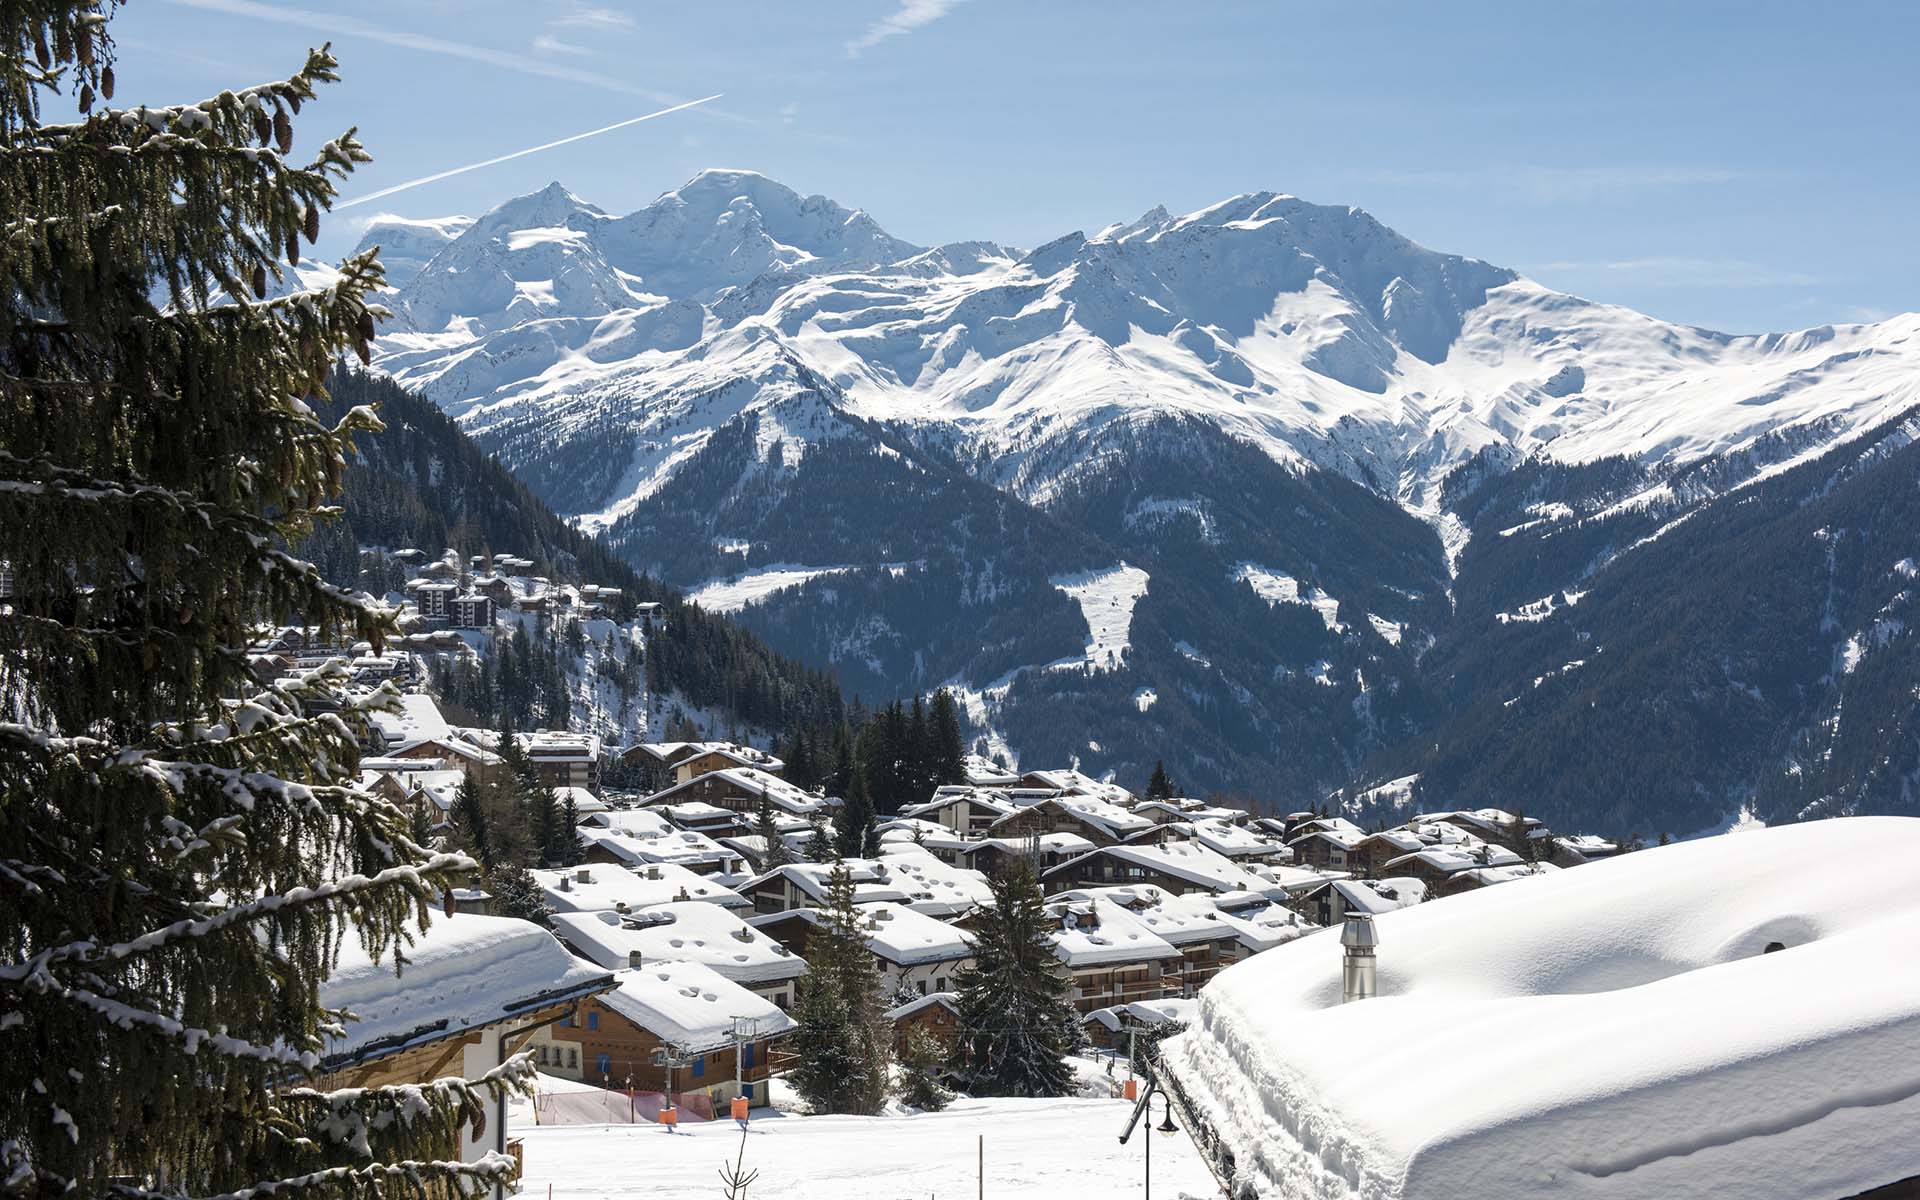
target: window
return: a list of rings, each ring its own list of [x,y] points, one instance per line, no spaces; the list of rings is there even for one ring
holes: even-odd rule
[[[948,977],[938,977],[935,981],[934,991],[945,992],[950,990]]]
[[[596,1056],[596,1072],[604,1077],[610,1075],[612,1063],[610,1054],[602,1053]]]
[[[754,1067],[756,1059],[756,1044],[749,1042],[744,1045],[742,1049],[743,1056],[742,1063],[743,1067],[749,1069]]]
[[[916,986],[919,994],[924,997],[928,992],[928,983],[925,979],[916,982]]]
[[[587,1028],[592,1031],[597,1031],[599,1027],[599,1013],[596,1011],[590,1011],[587,1015]]]
[[[567,1062],[566,1064],[568,1068],[578,1068],[578,1053],[576,1049],[570,1048],[567,1051]]]
[[[692,1063],[692,1077],[697,1079],[704,1077],[706,1059],[705,1055],[694,1056]]]
[[[569,1011],[560,1022],[561,1027],[570,1028],[575,1026],[575,1019],[573,1011]]]

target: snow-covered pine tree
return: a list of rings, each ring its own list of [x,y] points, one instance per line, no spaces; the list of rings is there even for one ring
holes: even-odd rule
[[[371,409],[323,425],[309,403],[341,350],[367,351],[381,271],[372,253],[348,259],[326,285],[266,300],[363,152],[351,131],[294,158],[294,117],[337,66],[324,47],[291,76],[174,107],[115,109],[111,0],[34,0],[0,5],[0,547],[15,584],[0,608],[0,1100],[0,1194],[23,1197],[185,1198],[232,1194],[342,1197],[471,1195],[513,1171],[505,1155],[459,1163],[461,1126],[482,1122],[489,1099],[531,1077],[518,1058],[482,1082],[324,1093],[303,1086],[339,1016],[321,1009],[317,988],[347,933],[386,953],[472,865],[418,846],[399,807],[355,787],[358,731],[392,692],[346,696],[342,666],[263,686],[249,673],[247,643],[262,620],[297,620],[328,640],[383,642],[392,616],[285,552],[328,515],[354,432],[379,428]],[[43,121],[42,106],[78,104],[77,122]]]
[[[875,813],[864,770],[856,765],[852,771],[842,804],[833,817],[835,849],[841,857],[863,857],[876,855],[878,851],[878,836],[875,826]]]
[[[820,912],[821,924],[807,942],[808,974],[800,981],[794,1015],[798,1025],[792,1045],[799,1062],[792,1074],[794,1085],[815,1113],[877,1114],[886,1096],[890,1040],[880,999],[880,982],[866,939],[864,920],[854,903],[854,889],[849,869],[837,861],[829,875],[826,903]]]
[[[1024,858],[1012,858],[989,880],[993,902],[975,921],[974,965],[959,974],[959,1025],[953,1055],[956,1080],[963,1091],[980,1096],[1061,1096],[1071,1091],[1072,1073],[1065,1059],[1078,1042],[1076,1017],[1066,998],[1068,983],[1054,972],[1057,961],[1048,933],[1051,926],[1033,868]]]
[[[954,1094],[941,1082],[945,1067],[946,1049],[936,1037],[923,1028],[916,1027],[909,1033],[901,1066],[901,1076],[898,1096],[901,1102],[923,1111],[940,1111],[948,1105]]]
[[[949,690],[942,687],[934,693],[930,708],[930,722],[934,738],[933,761],[933,785],[938,786],[964,783],[965,778],[965,747],[961,727],[958,706]]]
[[[766,850],[761,868],[764,872],[792,863],[793,856],[779,830],[771,803],[764,794],[757,800],[755,832],[762,840]]]

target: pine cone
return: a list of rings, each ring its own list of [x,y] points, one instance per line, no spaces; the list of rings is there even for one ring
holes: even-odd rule
[[[70,61],[72,56],[72,46],[70,29],[63,25],[55,25],[54,30],[54,56],[57,61],[63,63]]]
[[[363,309],[358,319],[358,332],[362,342],[370,342],[375,336],[375,319],[371,313]]]
[[[252,118],[255,135],[260,144],[264,146],[270,143],[273,135],[273,127],[272,122],[263,109],[253,109]]]
[[[93,64],[94,60],[93,38],[88,30],[82,29],[78,34],[75,40],[75,49],[78,60],[81,66],[90,68]]]
[[[90,112],[94,99],[94,92],[91,84],[83,83],[81,87],[78,99],[79,110],[83,113]]]
[[[320,212],[317,205],[309,204],[305,211],[303,231],[310,245],[316,243],[320,230]]]
[[[263,300],[267,297],[268,279],[267,272],[263,265],[256,264],[252,277],[252,286],[256,297]]]
[[[100,76],[100,87],[101,95],[110,102],[113,98],[115,89],[115,77],[113,69],[110,65],[102,69]]]
[[[354,348],[357,356],[364,365],[370,365],[370,350],[368,342],[363,338],[355,340]]]
[[[285,246],[286,256],[290,266],[297,266],[299,261],[298,240],[297,232],[290,230],[287,235]]]
[[[290,153],[292,148],[293,138],[291,123],[284,109],[276,110],[273,120],[273,128],[279,152],[283,155]]]
[[[44,71],[50,68],[52,61],[44,29],[35,29],[35,36],[34,53],[36,62],[40,69]]]

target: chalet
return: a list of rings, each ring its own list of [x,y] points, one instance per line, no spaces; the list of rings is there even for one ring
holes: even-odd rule
[[[1339,926],[1350,911],[1375,915],[1419,903],[1427,898],[1427,885],[1417,877],[1404,876],[1381,879],[1330,879],[1294,894],[1287,902],[1289,909],[1319,926]]]
[[[1071,983],[1070,1000],[1082,1016],[1100,1008],[1163,997],[1163,968],[1182,959],[1181,952],[1155,934],[1121,906],[1105,898],[1050,901],[1046,910],[1059,926],[1050,935],[1061,973]]]
[[[881,844],[881,859],[892,872],[894,883],[907,893],[906,906],[921,914],[942,919],[956,918],[993,902],[987,876],[978,870],[953,865],[943,861],[928,849],[911,841],[895,841]]]
[[[735,767],[752,768],[777,777],[785,768],[783,760],[755,748],[722,741],[643,743],[630,748],[620,756],[624,765],[643,767],[674,783],[683,783],[708,773]]]
[[[1219,920],[1236,930],[1236,943],[1227,953],[1227,962],[1237,962],[1303,936],[1320,928],[1285,905],[1253,893],[1230,893],[1208,896],[1191,894],[1172,898],[1169,903],[1206,903],[1213,907]]]
[[[1506,848],[1482,843],[1473,848],[1444,845],[1430,847],[1387,862],[1382,869],[1391,874],[1412,877],[1424,884],[1430,897],[1447,894],[1456,889],[1447,887],[1449,879],[1457,874],[1478,869],[1516,866],[1523,863],[1519,856]]]
[[[661,820],[665,828],[657,832],[637,832],[624,828],[609,829],[588,825],[578,827],[577,834],[583,849],[581,862],[602,863],[639,870],[657,864],[676,864],[700,876],[731,875],[739,873],[744,861],[739,854],[703,834],[680,830]],[[619,816],[633,816],[632,811]]]
[[[1210,898],[1203,896],[1175,896],[1150,885],[1137,887],[1106,887],[1060,893],[1055,899],[1067,903],[1107,900],[1127,911],[1140,924],[1180,952],[1180,957],[1162,963],[1163,995],[1192,996],[1226,964],[1237,959],[1238,930],[1222,920]]]
[[[1061,795],[1020,807],[995,821],[988,827],[987,835],[998,838],[1020,838],[1060,832],[1073,833],[1101,846],[1117,844],[1136,834],[1149,833],[1157,828],[1153,821],[1102,799],[1078,795]]]
[[[787,1010],[795,998],[797,981],[808,969],[803,959],[720,905],[700,902],[674,902],[628,912],[559,913],[552,918],[555,935],[577,955],[610,970],[638,968],[660,961],[688,961],[704,963],[722,976]]]
[[[597,736],[558,731],[541,731],[517,736],[517,740],[542,783],[548,786],[574,786],[594,790],[599,784],[601,742]]]
[[[696,801],[752,817],[763,799],[775,810],[806,819],[829,813],[837,803],[802,789],[773,774],[752,767],[732,767],[709,772],[672,786],[649,797],[646,802],[649,806],[670,805]]]
[[[1346,867],[1359,875],[1376,876],[1381,874],[1388,862],[1437,844],[1438,839],[1432,835],[1419,832],[1412,828],[1403,826],[1366,835],[1353,845],[1346,853]]]
[[[995,874],[1012,858],[1025,858],[1033,863],[1037,874],[1041,874],[1069,860],[1090,852],[1097,848],[1093,842],[1075,833],[1060,832],[1021,837],[989,837],[968,843],[961,857],[966,864],[987,875]]]
[[[923,802],[905,805],[899,810],[899,817],[931,821],[963,836],[976,836],[983,833],[995,822],[1015,811],[1017,807],[1006,792],[978,787],[945,786],[938,789],[932,798]]]
[[[1614,857],[1620,853],[1620,845],[1605,840],[1595,835],[1582,834],[1578,835],[1557,835],[1550,838],[1545,857],[1556,866],[1570,867]]]
[[[1087,797],[1123,807],[1130,807],[1137,801],[1133,794],[1119,785],[1094,779],[1074,769],[1029,771],[1021,776],[1018,786],[1023,789]]]
[[[944,1049],[951,1047],[958,1035],[959,1023],[958,993],[951,991],[933,991],[887,1010],[886,1015],[894,1030],[895,1055],[903,1060],[909,1051],[910,1040],[916,1032],[926,1034]]]
[[[1529,863],[1523,861],[1494,866],[1474,867],[1449,875],[1439,886],[1438,895],[1444,897],[1499,884],[1534,878],[1561,870],[1557,867],[1546,863]]]
[[[327,1089],[424,1084],[452,1074],[474,1079],[490,1071],[545,1030],[617,985],[612,974],[573,958],[550,933],[531,923],[515,919],[462,914],[436,916],[430,923],[409,929],[405,969],[396,972],[393,954],[372,955],[350,934],[319,994],[320,1004],[350,1010],[357,1018],[329,1038],[321,1051],[318,1085]],[[471,1162],[490,1152],[509,1153],[508,1105],[504,1096],[484,1123],[463,1133],[463,1159]]]
[[[1352,869],[1351,858],[1356,848],[1366,835],[1357,828],[1333,828],[1324,827],[1303,829],[1289,841],[1288,848],[1292,851],[1294,862],[1302,866],[1320,870],[1346,871]]]
[[[1041,884],[1049,895],[1076,889],[1106,886],[1152,884],[1175,894],[1191,892],[1254,892],[1281,898],[1287,893],[1285,868],[1238,864],[1192,841],[1153,846],[1107,846],[1070,860],[1042,873]],[[1297,871],[1292,874],[1312,879],[1311,873]]]
[[[633,870],[598,864],[555,869],[535,869],[530,872],[548,906],[556,912],[634,911],[666,903],[689,900],[711,903],[730,908],[746,908],[750,902],[737,893],[678,864],[664,863]]]
[[[1144,1000],[1098,1009],[1086,1015],[1081,1023],[1090,1043],[1099,1049],[1116,1050],[1130,1047],[1135,1035],[1153,1031],[1170,1024],[1192,1024],[1197,1015],[1196,1004],[1192,999],[1171,998],[1159,1000]]]
[[[867,946],[888,993],[912,989],[924,994],[951,990],[959,972],[973,964],[971,933],[895,903],[878,902],[860,906]],[[804,959],[811,938],[825,924],[826,916],[820,909],[808,907],[749,918],[752,925]]]
[[[793,1019],[764,998],[728,980],[701,962],[656,962],[614,975],[617,985],[581,1005],[578,1014],[543,1028],[532,1047],[542,1071],[605,1086],[664,1092],[678,1103],[685,1097],[700,1097],[711,1103],[744,1094],[755,1105],[768,1104],[771,1049],[795,1029]]]
[[[1287,863],[1293,860],[1292,850],[1282,841],[1243,825],[1237,825],[1225,820],[1204,818],[1182,823],[1173,823],[1166,825],[1175,835],[1185,837],[1228,859],[1253,863]]]
[[[1535,830],[1544,830],[1543,822],[1495,808],[1483,808],[1475,810],[1438,814],[1432,818],[1434,822],[1452,825],[1483,841],[1502,846],[1518,855],[1526,855],[1528,842]]]
[[[724,835],[756,832],[754,816],[699,801],[688,800],[680,802],[648,805],[648,811],[659,813],[679,828],[717,838]],[[775,810],[776,828],[811,827],[806,820]]]
[[[967,786],[979,788],[1001,788],[1015,786],[1019,783],[1020,775],[1003,767],[995,761],[978,754],[967,754],[963,761],[963,780]]]
[[[739,885],[736,892],[760,915],[824,905],[830,876],[834,863],[789,863],[763,873]],[[845,859],[841,864],[849,871],[856,904],[887,902],[905,904],[911,899],[908,890],[899,884],[885,860]]]

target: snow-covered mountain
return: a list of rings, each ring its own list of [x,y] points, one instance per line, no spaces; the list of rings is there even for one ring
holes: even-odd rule
[[[645,568],[724,603],[757,600],[742,616],[783,649],[835,665],[850,688],[875,697],[946,683],[960,688],[993,746],[1130,772],[1165,756],[1198,788],[1277,780],[1294,795],[1346,781],[1465,703],[1426,660],[1452,662],[1573,617],[1578,597],[1670,526],[1889,424],[1920,402],[1920,317],[1758,336],[1721,335],[1559,293],[1485,262],[1421,248],[1362,212],[1259,191],[1178,217],[1163,210],[1026,251],[978,241],[923,249],[887,235],[870,216],[745,171],[707,171],[633,215],[611,216],[553,184],[477,219],[370,228],[367,240],[400,239],[395,317],[375,346],[376,365],[438,402],[550,503]],[[1068,695],[1090,710],[1083,720],[1049,718]]]

